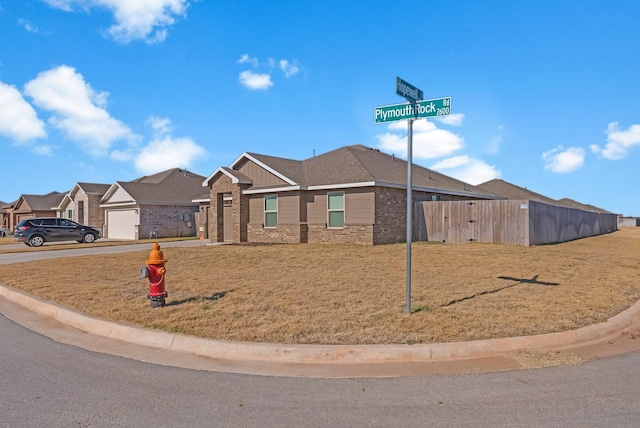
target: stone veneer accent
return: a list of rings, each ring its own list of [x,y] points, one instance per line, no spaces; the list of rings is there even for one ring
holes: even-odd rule
[[[327,228],[325,224],[313,224],[308,226],[309,228],[309,243],[347,243],[367,245],[373,245],[373,225],[353,225],[345,224],[342,229]]]
[[[211,211],[211,216],[209,226],[209,238],[218,242],[224,242],[223,217],[223,194],[230,193],[232,197],[232,207],[233,227],[232,242],[247,242],[247,226],[249,218],[249,198],[242,194],[242,190],[250,186],[245,184],[234,184],[228,176],[221,174],[221,176],[216,180],[211,189],[210,196],[212,202]]]
[[[306,224],[279,224],[274,228],[264,228],[262,224],[248,224],[247,231],[247,242],[266,243],[308,243],[308,228]]]

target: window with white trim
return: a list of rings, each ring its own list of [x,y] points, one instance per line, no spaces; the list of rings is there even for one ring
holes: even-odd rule
[[[264,197],[264,226],[266,227],[275,228],[277,225],[278,212],[278,208],[277,195],[269,195]]]
[[[331,228],[340,228],[344,227],[344,192],[330,192],[327,194],[328,220],[327,225]]]

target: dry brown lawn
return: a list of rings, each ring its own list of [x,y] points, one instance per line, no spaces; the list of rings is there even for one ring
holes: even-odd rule
[[[640,298],[640,228],[623,228],[615,233],[556,245],[529,247],[474,243],[464,245],[413,243],[412,314],[405,315],[405,279],[406,245],[363,246],[322,244],[201,246],[192,248],[161,248],[167,260],[167,307],[152,309],[146,297],[148,280],[139,279],[139,270],[152,250],[113,255],[87,256],[0,266],[0,282],[97,317],[158,329],[211,338],[263,342],[333,344],[386,344],[450,342],[547,333],[577,328],[605,320],[629,307]]]

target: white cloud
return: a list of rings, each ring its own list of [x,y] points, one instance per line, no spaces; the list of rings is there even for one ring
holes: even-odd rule
[[[26,102],[21,93],[14,87],[0,82],[0,135],[3,135],[20,143],[24,143],[30,140],[38,138],[42,138],[46,136],[45,126],[44,122],[38,119],[36,112],[30,104]]]
[[[247,63],[250,64],[255,68],[257,68],[259,64],[257,58],[253,57],[251,57],[247,54],[243,54],[238,61],[238,63],[243,64]]]
[[[249,70],[239,73],[239,79],[240,83],[246,87],[253,90],[265,90],[274,85],[269,74],[264,74],[254,73]]]
[[[296,74],[300,71],[300,69],[297,64],[297,62],[291,63],[287,60],[280,60],[279,64],[280,68],[285,74],[287,78]]]
[[[32,24],[28,21],[24,19],[18,19],[18,24],[23,27],[26,31],[33,33],[39,33],[39,29],[35,26],[31,25]]]
[[[431,167],[432,169],[472,185],[477,185],[493,179],[501,178],[501,172],[492,166],[481,160],[472,158],[465,155],[463,156],[457,156],[440,161]]]
[[[464,114],[459,113],[457,114],[451,114],[449,115],[436,117],[432,118],[444,124],[454,126],[461,126],[465,116]]]
[[[123,162],[129,161],[135,158],[135,154],[131,148],[127,148],[129,149],[121,150],[114,150],[110,153],[109,157],[110,159],[118,161]]]
[[[412,140],[412,153],[414,158],[431,159],[448,156],[464,147],[464,138],[447,130],[437,128],[433,122],[422,120],[414,121],[413,127]],[[386,152],[397,154],[406,157],[407,153],[407,121],[392,122],[387,128],[392,131],[402,131],[401,135],[397,132],[381,134],[376,136],[379,142],[379,148]]]
[[[147,121],[148,123],[154,131],[157,137],[165,135],[172,131],[173,128],[171,120],[167,118],[163,118],[152,116]]]
[[[286,78],[293,76],[299,73],[301,69],[296,60],[291,61],[284,59],[277,61],[269,57],[265,62],[260,62],[257,57],[252,57],[248,54],[243,54],[238,60],[238,64],[245,64],[250,65],[253,70],[248,70],[242,71],[239,75],[239,80],[242,85],[252,90],[265,90],[274,85],[272,78],[273,72],[278,68],[283,72]]]
[[[137,170],[145,174],[152,174],[164,170],[177,167],[182,168],[188,168],[194,160],[205,155],[206,152],[204,148],[196,144],[192,139],[187,137],[181,138],[176,138],[166,135],[161,138],[152,141],[140,151],[135,160],[135,166]]]
[[[165,41],[167,34],[167,28],[174,24],[177,17],[182,17],[186,15],[186,11],[190,4],[190,0],[44,0],[51,6],[69,12],[76,6],[86,10],[93,8],[101,8],[109,10],[113,15],[116,23],[108,29],[108,34],[117,41],[123,43],[129,43],[135,40],[143,40],[149,43]]]
[[[504,134],[506,127],[505,125],[499,125],[497,131],[498,135],[492,137],[486,149],[487,152],[493,154],[497,154],[503,142]]]
[[[603,149],[598,145],[591,145],[590,147],[593,153],[604,158],[612,160],[617,160],[622,159],[628,156],[629,151],[633,146],[640,145],[640,125],[636,124],[632,125],[626,130],[620,130],[618,122],[613,122],[608,124],[607,132],[607,143]]]
[[[542,157],[545,163],[544,169],[548,169],[555,173],[569,173],[583,166],[585,155],[585,149],[578,147],[571,147],[566,149],[562,146],[558,146],[555,148],[543,153]]]
[[[104,108],[108,96],[107,92],[95,92],[89,84],[85,82],[83,76],[76,72],[74,68],[66,66],[60,66],[43,72],[25,85],[25,93],[33,99],[35,105],[52,113],[49,123],[62,131],[71,139],[79,143],[83,150],[95,157],[106,155],[113,143],[121,139],[134,140],[138,137],[122,122],[110,116]]]

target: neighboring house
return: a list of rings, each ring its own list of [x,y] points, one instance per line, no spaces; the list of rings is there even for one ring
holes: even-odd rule
[[[15,203],[13,207],[12,218],[12,228],[21,220],[36,217],[57,217],[58,213],[55,207],[59,206],[66,193],[56,192],[55,191],[44,195],[21,195]]]
[[[14,207],[17,202],[17,200],[10,203],[3,203],[0,207],[0,214],[2,217],[2,225],[7,228],[13,231],[15,224],[15,219],[13,215],[13,211]]]
[[[562,206],[566,206],[564,203],[532,191],[526,188],[520,187],[500,179],[494,179],[478,185],[478,187],[495,194],[511,200],[532,200],[551,205]]]
[[[342,148],[301,161],[243,152],[230,166],[217,168],[202,184],[210,188],[209,238],[213,241],[252,242],[342,242],[374,245],[406,241],[407,162],[359,144]],[[494,194],[447,176],[414,164],[412,170],[413,202],[445,200],[498,199]]]
[[[209,226],[208,228],[209,221],[211,204],[210,193],[207,188],[203,187],[202,190],[203,192],[192,201],[199,205],[199,211],[195,215],[196,224],[197,230],[197,236],[203,239],[209,239]]]
[[[84,225],[89,225],[101,229],[104,224],[103,212],[100,208],[100,202],[103,196],[110,187],[110,184],[86,183],[79,183],[75,184],[71,191],[67,193],[61,202],[56,208],[59,217],[70,219]]]
[[[618,227],[640,227],[640,217],[626,216],[618,216]]]
[[[597,213],[610,214],[611,212],[601,208],[588,204],[584,204],[568,198],[564,198],[559,200],[560,203],[571,208],[585,210],[583,211],[588,211]]]
[[[532,191],[526,188],[520,187],[500,179],[494,179],[478,185],[478,187],[510,200],[532,200],[537,202],[541,202],[546,204],[604,214],[612,214],[608,211],[591,205],[581,203],[571,199],[567,198],[556,200]]]
[[[205,177],[182,169],[175,168],[127,182],[117,181],[108,188],[100,202],[104,220],[103,237],[108,238],[134,240],[155,237],[170,237],[197,236],[194,215],[198,210],[199,203],[192,201],[203,193],[202,182]]]
[[[9,227],[9,214],[6,207],[8,204],[4,202],[0,201],[0,227],[10,228]]]

